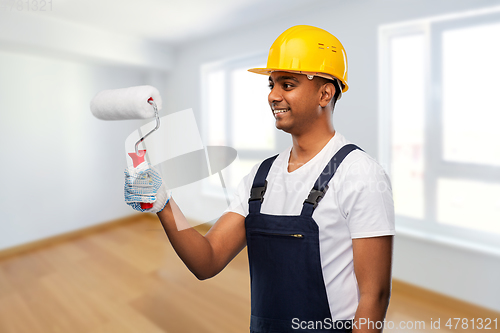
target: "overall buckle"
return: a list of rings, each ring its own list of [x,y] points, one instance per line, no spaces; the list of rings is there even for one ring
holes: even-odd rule
[[[252,187],[251,190],[249,201],[250,202],[251,201],[260,200],[262,204],[264,196],[267,188],[267,180],[265,180],[265,183],[263,187]]]
[[[324,196],[329,188],[327,184],[323,190],[324,191],[317,190],[313,188],[310,192],[308,197],[304,202],[304,203],[308,203],[313,205],[313,208],[316,208],[318,204]]]

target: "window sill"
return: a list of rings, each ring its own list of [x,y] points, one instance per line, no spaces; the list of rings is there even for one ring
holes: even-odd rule
[[[476,241],[445,235],[438,233],[431,233],[427,231],[417,229],[412,227],[404,226],[396,226],[396,236],[400,235],[406,237],[422,241],[446,246],[452,248],[483,254],[494,256],[500,258],[500,247],[488,244],[482,244]]]

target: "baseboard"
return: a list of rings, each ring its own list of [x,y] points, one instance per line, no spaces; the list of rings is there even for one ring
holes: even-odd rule
[[[128,216],[103,223],[61,234],[15,246],[0,250],[0,259],[16,255],[38,249],[47,246],[63,242],[72,239],[81,237],[108,229],[131,223],[135,223],[148,220],[157,220],[156,215],[150,214],[139,213]]]
[[[405,294],[414,299],[418,299],[422,301],[452,310],[456,310],[457,313],[468,313],[471,317],[478,318],[500,318],[500,313],[493,310],[475,305],[458,299],[423,288],[397,279],[392,279],[392,293]]]

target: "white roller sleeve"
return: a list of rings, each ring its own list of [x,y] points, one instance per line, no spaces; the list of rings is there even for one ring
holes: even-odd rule
[[[105,120],[141,119],[145,119],[154,117],[154,109],[152,105],[148,103],[148,99],[152,97],[156,104],[159,112],[162,106],[162,101],[158,90],[154,86],[145,85],[121,89],[105,90],[98,93],[92,100],[90,104],[90,108],[94,116],[100,119]]]

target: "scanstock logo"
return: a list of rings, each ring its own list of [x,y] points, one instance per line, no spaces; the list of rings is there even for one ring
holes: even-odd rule
[[[160,117],[161,126],[139,145],[139,150],[146,149],[145,160],[161,173],[162,178],[167,188],[172,190],[174,196],[181,209],[188,213],[190,209],[196,209],[200,185],[198,182],[208,181],[209,178],[215,177],[220,184],[221,189],[229,206],[229,198],[223,176],[221,172],[234,162],[237,157],[237,152],[234,148],[226,146],[204,146],[192,109],[187,109]],[[157,121],[153,120],[134,131],[125,139],[125,150],[128,167],[133,167],[133,161],[129,154],[135,152],[135,143],[145,134],[155,127]],[[216,215],[200,212],[197,208],[198,224],[209,222],[220,217],[221,211]],[[193,188],[197,193],[193,193],[191,203],[189,199],[189,192]],[[214,178],[210,181],[214,184]]]

